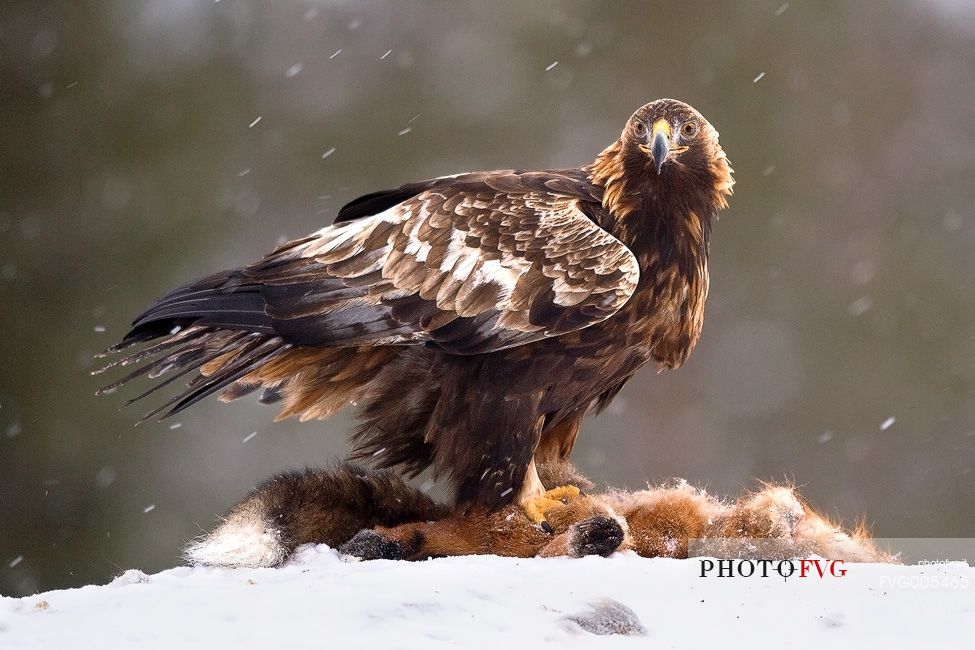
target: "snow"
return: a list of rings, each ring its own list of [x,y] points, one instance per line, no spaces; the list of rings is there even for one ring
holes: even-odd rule
[[[6,650],[25,648],[267,648],[496,648],[500,642],[518,647],[586,648],[613,647],[655,648],[732,647],[958,647],[975,623],[975,599],[971,596],[975,570],[962,562],[919,566],[847,564],[844,577],[778,578],[700,577],[702,560],[645,559],[629,553],[603,558],[516,559],[485,556],[447,558],[415,563],[386,561],[350,562],[325,546],[306,546],[280,569],[175,568],[151,576],[131,569],[108,585],[48,592],[25,598],[0,598],[0,646]]]
[[[851,316],[856,317],[860,316],[868,311],[873,305],[873,299],[869,296],[862,296],[850,304],[848,308],[848,312]]]

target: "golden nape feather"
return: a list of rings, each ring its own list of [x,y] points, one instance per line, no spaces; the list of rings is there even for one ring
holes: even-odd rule
[[[186,377],[188,385],[147,415],[168,417],[215,393],[228,401],[259,390],[262,402],[281,404],[279,417],[326,418],[350,403],[360,405],[360,425],[353,437],[358,456],[374,456],[379,465],[416,473],[429,466],[455,481],[457,507],[498,506],[535,497],[540,485],[532,462],[568,456],[585,412],[605,405],[643,364],[678,367],[699,338],[707,287],[707,258],[711,223],[731,189],[731,171],[712,126],[695,109],[674,100],[658,100],[639,109],[628,121],[621,136],[590,165],[560,170],[476,172],[418,182],[364,196],[343,207],[333,225],[283,246],[253,264],[215,274],[172,291],[135,320],[130,333],[111,352],[129,354],[105,367],[136,366],[106,391],[142,376],[159,380],[132,402]]]

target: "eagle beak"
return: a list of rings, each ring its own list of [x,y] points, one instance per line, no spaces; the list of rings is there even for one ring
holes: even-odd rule
[[[652,147],[651,151],[658,175],[669,154],[670,150],[671,127],[665,119],[659,119],[653,124],[651,134]]]

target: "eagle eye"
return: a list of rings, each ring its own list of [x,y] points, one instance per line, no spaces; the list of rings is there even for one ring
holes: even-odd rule
[[[647,129],[646,126],[642,120],[637,120],[634,125],[635,133],[639,136],[645,135]]]
[[[697,135],[698,131],[698,127],[697,122],[689,121],[684,123],[681,127],[680,131],[682,136],[687,138],[691,138]]]

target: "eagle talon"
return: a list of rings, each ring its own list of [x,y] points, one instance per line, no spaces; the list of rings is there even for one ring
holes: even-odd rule
[[[522,507],[529,518],[537,524],[541,529],[547,533],[553,532],[553,528],[546,520],[545,513],[552,508],[564,505],[581,494],[580,490],[576,486],[568,485],[554,488],[543,493],[522,503]]]

